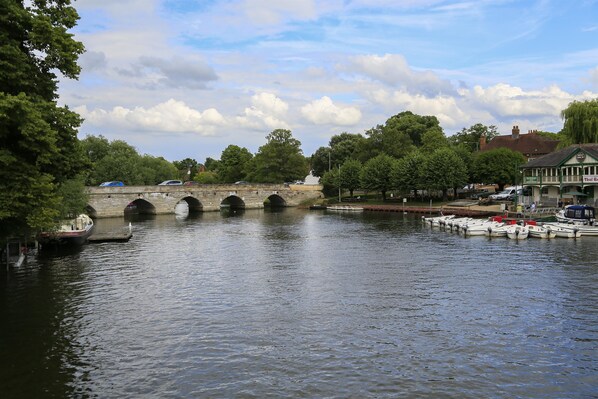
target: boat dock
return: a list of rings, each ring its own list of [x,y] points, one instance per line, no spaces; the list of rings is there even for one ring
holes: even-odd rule
[[[93,234],[88,238],[88,242],[91,243],[114,242],[125,242],[129,241],[132,236],[132,232],[128,231],[123,231],[121,232],[109,232],[103,233]]]

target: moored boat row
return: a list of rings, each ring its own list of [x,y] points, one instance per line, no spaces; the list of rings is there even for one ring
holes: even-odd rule
[[[457,218],[453,215],[445,215],[434,217],[422,217],[422,222],[432,227],[436,227],[446,231],[456,232],[466,237],[471,236],[504,237],[520,240],[530,238],[550,239],[557,238],[578,238],[583,235],[594,236],[598,236],[598,226],[594,225],[586,224],[565,223],[561,222],[540,224],[533,220],[520,220],[504,219],[499,216],[492,217],[487,219],[477,219],[465,217]]]

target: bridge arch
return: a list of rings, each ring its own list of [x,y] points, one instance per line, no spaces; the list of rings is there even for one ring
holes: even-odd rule
[[[141,198],[139,198],[134,200],[127,205],[124,210],[124,215],[133,214],[147,214],[154,215],[157,213],[156,208],[153,204],[146,200]]]
[[[189,213],[193,213],[202,212],[203,210],[203,204],[196,198],[191,196],[187,196],[182,198],[181,198],[179,202],[175,205],[178,206],[181,204],[186,204],[188,208]]]
[[[245,209],[245,203],[242,198],[239,197],[235,195],[230,195],[222,200],[220,204],[220,208],[230,208],[231,210],[244,209]]]
[[[264,205],[265,207],[276,208],[286,207],[287,203],[285,199],[281,196],[277,194],[271,194],[271,195],[267,197],[264,201]]]

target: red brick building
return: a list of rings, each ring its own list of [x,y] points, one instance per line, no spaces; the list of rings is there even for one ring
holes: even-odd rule
[[[513,126],[512,135],[503,135],[494,137],[490,142],[486,142],[485,136],[480,137],[480,151],[486,151],[499,148],[507,148],[523,154],[528,161],[553,152],[559,144],[559,140],[553,140],[537,134],[536,130],[531,130],[526,134],[520,134],[519,126]]]

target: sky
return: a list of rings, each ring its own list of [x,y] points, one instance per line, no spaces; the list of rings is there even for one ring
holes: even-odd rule
[[[598,0],[484,0],[462,1],[438,0],[124,0],[79,0],[72,2],[81,17],[72,33],[87,49],[79,60],[82,70],[78,80],[60,79],[59,100],[84,118],[78,137],[102,135],[110,140],[125,140],[141,154],[161,156],[171,161],[192,158],[203,163],[208,156],[217,160],[228,145],[235,144],[256,153],[273,129],[289,129],[302,144],[303,154],[309,156],[341,132],[362,133],[404,110],[437,117],[447,137],[478,123],[497,126],[500,134],[509,134],[515,124],[523,131],[538,130],[557,132],[564,126],[559,113],[571,102],[598,98]]]

